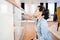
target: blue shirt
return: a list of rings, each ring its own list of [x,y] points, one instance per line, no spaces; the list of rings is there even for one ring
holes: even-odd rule
[[[51,36],[48,30],[48,25],[46,20],[42,17],[41,16],[38,20],[38,21],[37,23],[37,18],[32,18],[32,20],[36,22],[36,28],[35,26],[36,32],[36,36],[37,34],[39,39],[40,37],[40,40],[52,40]]]

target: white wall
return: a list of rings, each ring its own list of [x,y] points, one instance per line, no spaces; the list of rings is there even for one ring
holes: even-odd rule
[[[1,11],[1,7],[0,10],[0,40],[14,40],[13,27],[13,6],[9,3],[7,1],[6,6],[7,4],[8,8],[7,13],[4,13],[4,8],[2,13]],[[0,7],[1,5],[1,4],[5,4],[4,2],[6,1],[2,0],[4,1],[0,0]]]

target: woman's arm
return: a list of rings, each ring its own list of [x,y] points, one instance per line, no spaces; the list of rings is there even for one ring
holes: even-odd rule
[[[29,17],[27,18],[32,19],[33,16],[27,13],[25,13],[24,16]]]

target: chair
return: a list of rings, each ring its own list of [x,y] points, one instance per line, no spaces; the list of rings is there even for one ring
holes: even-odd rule
[[[58,21],[57,19],[58,23],[57,30],[58,31],[60,23],[60,7],[57,7],[57,15]]]

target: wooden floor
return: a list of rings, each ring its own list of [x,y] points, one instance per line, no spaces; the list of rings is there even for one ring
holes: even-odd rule
[[[58,38],[51,33],[52,39],[53,40],[60,40]]]
[[[52,39],[53,40],[60,40],[55,36],[53,36],[55,35],[51,33]],[[48,23],[48,27],[50,27],[55,23],[57,22],[53,22],[51,21],[49,22]]]
[[[32,25],[27,25],[30,26],[30,27],[28,27],[27,32],[25,31],[25,36],[24,36],[23,40],[27,40],[28,39],[28,40],[31,40],[31,38],[34,38],[35,35],[35,31],[33,30],[32,27],[31,27],[33,24],[30,23]],[[51,32],[52,40],[60,40],[55,36]],[[50,27],[52,25],[57,22],[52,22],[50,21],[50,22],[48,22],[48,25]],[[31,34],[29,34],[29,31],[30,31]],[[22,23],[22,27],[24,24]],[[32,34],[31,32],[33,32]],[[29,24],[27,23],[27,24]],[[30,29],[30,30],[29,30]],[[31,31],[30,30],[31,30]],[[28,34],[29,34],[29,35]],[[32,36],[31,36],[32,35]]]
[[[21,23],[22,25],[21,26],[25,28],[24,31],[25,29],[23,40],[30,40],[35,38],[36,34],[36,32],[34,28],[35,28],[35,23],[34,22],[30,23],[32,22],[23,22]]]
[[[48,27],[52,26],[55,22],[56,23],[57,22],[49,21],[48,22]]]

